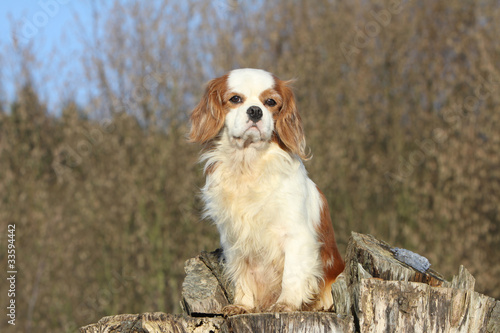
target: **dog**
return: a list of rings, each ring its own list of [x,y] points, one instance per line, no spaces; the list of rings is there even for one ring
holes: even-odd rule
[[[265,70],[245,68],[234,70],[223,76],[210,81],[200,102],[191,113],[190,141],[202,144],[203,148],[200,161],[204,164],[206,183],[202,190],[202,197],[205,206],[204,217],[212,220],[218,229],[225,260],[225,273],[234,285],[234,304],[224,307],[223,312],[227,315],[264,311],[275,312],[306,310],[330,310],[333,304],[331,285],[344,269],[344,264],[337,246],[326,198],[309,177],[303,163],[308,158],[303,126],[289,81],[283,81]]]

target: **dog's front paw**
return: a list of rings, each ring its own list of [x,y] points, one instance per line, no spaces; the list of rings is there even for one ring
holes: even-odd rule
[[[233,304],[225,306],[222,310],[222,315],[223,313],[224,317],[228,317],[241,314],[250,313],[251,311],[252,310],[247,307],[242,305],[234,304]]]
[[[297,308],[289,304],[282,302],[278,302],[274,304],[267,310],[270,312],[292,312],[297,310]]]

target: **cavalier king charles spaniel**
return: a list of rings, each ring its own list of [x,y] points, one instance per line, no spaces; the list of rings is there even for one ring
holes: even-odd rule
[[[330,310],[333,304],[331,285],[344,268],[344,263],[338,250],[326,198],[309,177],[303,163],[307,159],[304,131],[292,90],[287,81],[282,81],[272,74],[258,69],[237,69],[209,82],[203,97],[191,114],[190,141],[200,143],[204,146],[201,159],[205,164],[206,183],[202,190],[202,197],[205,205],[204,216],[212,219],[218,229],[225,260],[225,272],[234,286],[234,304],[224,307],[223,312],[227,315],[250,312],[312,310]]]

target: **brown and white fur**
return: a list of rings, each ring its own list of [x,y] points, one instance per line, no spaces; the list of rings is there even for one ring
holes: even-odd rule
[[[235,288],[234,304],[225,308],[226,314],[267,311],[328,310],[332,305],[331,285],[345,267],[337,247],[326,198],[308,176],[302,160],[306,159],[304,131],[293,94],[288,82],[279,79],[271,73],[256,69],[237,69],[209,82],[202,100],[192,112],[190,140],[204,145],[201,161],[205,163],[206,184],[201,191],[205,206],[205,216],[213,220],[218,229],[226,263],[226,271]]]

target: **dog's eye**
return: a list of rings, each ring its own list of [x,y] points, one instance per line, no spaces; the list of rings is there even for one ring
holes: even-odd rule
[[[234,96],[229,99],[232,103],[237,104],[242,102],[242,98],[240,96],[236,95]]]
[[[265,102],[266,105],[270,107],[272,107],[276,106],[277,102],[273,99],[267,99]]]

